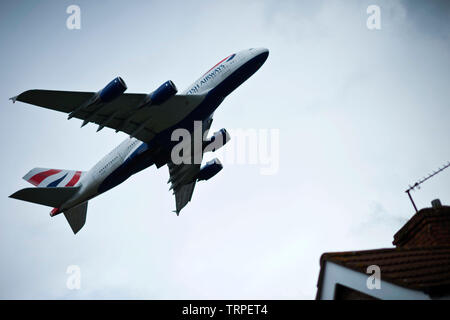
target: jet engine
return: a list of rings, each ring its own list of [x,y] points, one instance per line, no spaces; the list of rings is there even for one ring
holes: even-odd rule
[[[174,83],[170,80],[168,80],[159,87],[154,91],[148,95],[148,104],[151,105],[158,105],[163,103],[166,101],[178,92],[178,91]]]
[[[127,86],[124,81],[121,77],[117,77],[114,79],[101,90],[98,93],[98,100],[100,100],[100,102],[107,103],[112,101],[117,98],[124,93],[127,88]]]
[[[223,128],[218,131],[214,133],[212,137],[205,141],[204,142],[204,152],[208,152],[212,151],[213,152],[219,149],[227,143],[231,138],[229,134],[226,130],[226,129]]]
[[[79,111],[87,108],[94,105],[99,105],[101,109],[105,103],[108,103],[116,99],[126,91],[127,86],[122,78],[118,76],[109,83],[102,89],[95,94],[92,98],[85,102],[70,113],[69,114],[68,119],[70,119],[76,115]],[[82,127],[89,122],[88,120],[84,120]]]
[[[200,181],[204,180],[208,180],[214,176],[223,169],[223,167],[219,160],[216,158],[206,163],[200,170],[200,171],[197,176],[197,180]]]

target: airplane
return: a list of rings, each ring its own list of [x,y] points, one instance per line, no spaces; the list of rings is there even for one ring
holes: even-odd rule
[[[40,90],[29,90],[9,99],[14,103],[18,101],[66,113],[69,119],[76,118],[83,120],[82,127],[90,122],[98,125],[97,132],[106,127],[126,133],[130,136],[103,158],[88,171],[41,168],[34,168],[22,178],[36,187],[21,189],[9,197],[51,207],[50,217],[63,213],[75,235],[85,225],[88,201],[125,181],[131,176],[153,165],[158,168],[168,165],[171,187],[175,196],[177,216],[191,200],[196,182],[209,180],[224,167],[216,157],[201,167],[204,152],[217,150],[231,139],[225,129],[219,130],[210,138],[203,141],[200,148],[200,161],[193,162],[185,161],[173,161],[172,150],[178,142],[172,140],[172,133],[177,129],[183,129],[193,133],[200,126],[202,138],[206,137],[211,126],[214,112],[227,96],[255,73],[265,62],[269,54],[267,48],[252,48],[232,54],[221,60],[180,94],[172,80],[167,81],[150,93],[124,93],[127,87],[122,77],[117,77],[98,92],[87,92]],[[184,159],[192,157],[192,154],[181,154]]]

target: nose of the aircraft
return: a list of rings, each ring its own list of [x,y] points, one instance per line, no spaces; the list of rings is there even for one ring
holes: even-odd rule
[[[266,48],[260,47],[262,48],[253,48],[248,50],[252,50],[254,55],[264,55],[268,56],[269,52],[270,51]]]
[[[266,60],[269,54],[269,50],[266,48],[255,48],[254,51],[254,55],[259,57],[262,61],[263,64]]]
[[[254,51],[253,52],[254,57],[257,57],[260,64],[261,66],[267,59],[269,54],[269,50],[266,48],[255,48],[250,50]]]
[[[260,48],[261,52],[260,54],[266,59],[263,60],[266,60],[269,54],[269,50],[266,48]]]

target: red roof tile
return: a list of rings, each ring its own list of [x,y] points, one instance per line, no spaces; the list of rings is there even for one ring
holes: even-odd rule
[[[324,253],[321,258],[321,263],[322,271],[325,261],[330,261],[359,272],[366,273],[367,267],[371,265],[379,265],[381,272],[381,279],[400,286],[425,292],[431,295],[449,294],[450,290],[450,246],[443,246],[439,247],[409,248],[399,248],[344,252],[328,253]]]

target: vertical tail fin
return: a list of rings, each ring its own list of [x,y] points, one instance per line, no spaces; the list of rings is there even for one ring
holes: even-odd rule
[[[71,187],[76,186],[84,172],[83,171],[69,170],[60,169],[38,168],[34,168],[27,173],[23,178],[25,180],[37,187]]]

